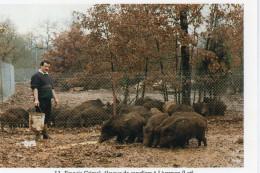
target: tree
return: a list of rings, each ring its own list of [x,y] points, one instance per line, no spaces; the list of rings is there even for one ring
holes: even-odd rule
[[[11,62],[11,58],[10,55],[11,53],[14,49],[14,39],[16,35],[16,31],[15,27],[13,23],[10,19],[5,19],[1,21],[0,22],[0,28],[2,28],[2,32],[3,31],[0,38],[0,42],[2,49],[0,51],[0,56],[2,57],[3,61],[7,62]]]
[[[42,21],[40,21],[39,28],[40,28],[38,32],[39,32],[38,35],[38,48],[43,49],[46,51],[48,50],[52,47],[51,42],[52,37],[53,39],[55,29],[57,29],[57,22],[53,21],[50,20],[50,19],[46,19]]]
[[[184,45],[181,45],[181,55],[182,73],[183,78],[182,81],[182,104],[190,105],[190,101],[191,83],[191,71],[189,61],[189,53],[188,46]],[[180,7],[180,23],[182,31],[182,35],[185,37],[187,37],[188,33],[188,25],[187,20],[188,22],[187,15],[189,9],[188,6],[184,5]]]
[[[232,70],[238,66],[242,67],[241,66],[241,61],[238,61],[244,58],[243,57],[241,50],[243,51],[243,18],[243,7],[239,5],[236,6],[213,4],[209,6],[210,13],[209,17],[204,20],[208,23],[206,31],[201,33],[201,37],[205,40],[205,48],[200,51],[202,59],[198,68],[198,75],[201,75],[205,83],[204,98],[206,95],[206,91],[209,91],[209,96],[212,97],[212,96],[217,97],[220,93],[225,91],[225,81],[227,80],[228,74],[232,72]],[[237,52],[241,52],[238,56]]]
[[[51,49],[43,55],[48,59],[51,61],[52,65],[56,67],[57,68],[53,68],[54,71],[70,71],[78,69],[78,70],[82,69],[83,63],[86,59],[84,59],[84,54],[82,53],[86,48],[84,44],[82,44],[84,39],[82,31],[74,27],[72,27],[70,31],[65,31],[59,35],[55,37],[54,42],[53,40],[53,45],[56,49],[55,50]]]
[[[129,86],[140,83],[142,80],[143,86],[142,95],[144,98],[146,86],[151,86],[157,83],[161,83],[160,92],[161,90],[165,101],[168,101],[168,89],[175,89],[176,102],[191,105],[191,89],[195,90],[191,82],[192,75],[198,74],[200,78],[197,81],[198,86],[206,84],[210,84],[210,81],[215,81],[204,90],[205,95],[208,91],[213,95],[217,95],[216,89],[216,83],[222,80],[221,76],[228,74],[230,70],[241,67],[242,56],[243,52],[238,50],[242,48],[243,42],[243,38],[239,32],[243,32],[243,13],[243,7],[239,6],[226,4],[222,5],[178,4],[116,4],[112,5],[102,4],[97,4],[85,13],[75,12],[73,18],[75,19],[68,31],[64,31],[56,35],[53,41],[53,47],[45,53],[45,57],[51,60],[56,67],[55,71],[79,71],[88,74],[106,74],[110,72],[119,74],[118,82],[125,90],[125,102],[127,99]],[[202,11],[208,9],[209,13],[205,16],[202,15]],[[237,42],[237,46],[233,48],[234,42]],[[137,90],[136,98],[140,95]],[[201,94],[202,90],[198,92]]]

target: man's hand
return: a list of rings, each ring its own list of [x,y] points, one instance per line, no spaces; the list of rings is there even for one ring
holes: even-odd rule
[[[59,101],[56,97],[54,100],[57,106],[59,103]]]
[[[37,100],[34,101],[34,106],[39,106],[40,104],[41,103]]]
[[[40,105],[38,98],[38,89],[36,88],[34,88],[34,93],[33,91],[34,95],[34,101],[35,99],[34,103],[35,108],[36,107]]]
[[[52,93],[53,91],[53,97],[56,104],[57,106],[59,104],[59,100],[58,100],[55,92],[53,88]]]

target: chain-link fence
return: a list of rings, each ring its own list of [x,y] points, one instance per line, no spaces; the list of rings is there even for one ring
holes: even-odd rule
[[[193,110],[204,116],[228,115],[232,112],[243,113],[243,73],[231,73],[223,75],[193,75],[187,83],[180,75],[169,75],[167,76],[156,73],[143,75],[129,75],[116,73],[103,75],[87,75],[83,73],[72,73],[64,74],[51,74],[52,79],[57,93],[61,103],[58,107],[53,106],[49,126],[60,128],[75,127],[85,127],[102,124],[106,120],[114,116],[119,116],[134,111],[138,112],[146,118],[152,115],[151,112],[156,111],[166,112],[170,115],[178,111],[188,111]],[[28,108],[22,107],[11,107],[2,113],[1,118],[2,127],[28,127],[29,113],[34,111],[33,107]],[[184,84],[189,86],[189,106],[183,106],[183,97],[184,99],[183,88]]]
[[[83,91],[96,90],[94,91],[105,90],[112,92],[113,88],[113,80],[115,80],[116,85],[117,99],[126,104],[132,104],[137,98],[144,97],[149,97],[166,102],[170,100],[174,100],[176,104],[181,104],[183,97],[182,92],[184,84],[189,84],[190,106],[194,103],[202,101],[206,98],[215,98],[219,100],[222,98],[229,96],[243,95],[243,72],[238,73],[231,73],[223,75],[192,75],[190,81],[184,82],[184,78],[172,75],[167,76],[158,74],[142,75],[122,75],[118,74],[96,75],[89,76],[82,73],[59,74],[51,75],[55,86],[55,90],[60,92]]]
[[[0,82],[0,103],[2,103],[6,101],[10,96],[12,96],[15,91],[14,71],[14,69],[13,65],[8,63],[2,62],[0,62]]]
[[[15,75],[14,73],[15,78],[15,82],[26,82],[30,81],[32,76],[38,69],[32,68],[27,68],[17,69],[16,67],[15,71]]]

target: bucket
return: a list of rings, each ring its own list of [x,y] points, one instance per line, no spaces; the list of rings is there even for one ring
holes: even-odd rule
[[[37,131],[43,131],[44,129],[45,113],[33,112],[34,113],[30,113],[29,118],[29,127],[31,130],[36,132]]]

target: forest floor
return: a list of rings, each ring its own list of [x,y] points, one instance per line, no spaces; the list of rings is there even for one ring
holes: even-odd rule
[[[215,116],[207,117],[208,125],[206,133],[207,142],[208,146],[204,146],[198,147],[196,139],[192,139],[189,145],[184,148],[148,148],[139,143],[127,144],[118,144],[112,139],[101,144],[97,143],[100,133],[100,126],[95,126],[87,128],[65,129],[50,128],[51,139],[34,142],[35,134],[28,129],[24,128],[18,128],[12,131],[6,127],[4,131],[0,131],[0,168],[15,168],[19,167],[26,168],[32,167],[43,168],[84,168],[89,167],[93,168],[102,167],[121,167],[138,168],[143,167],[147,168],[154,167],[179,167],[210,168],[214,167],[225,168],[244,167],[244,123],[243,112],[231,110],[227,110],[225,116]],[[61,103],[71,106],[76,106],[86,100],[100,98],[105,102],[112,100],[112,93],[103,98],[106,91],[93,92],[95,91],[89,91],[87,92],[69,92],[65,93],[61,92],[57,93]],[[12,106],[21,106],[26,109],[32,106],[33,99],[29,84],[19,84],[16,88],[16,93],[5,103],[0,105],[0,113]],[[241,108],[243,111],[243,103]]]

